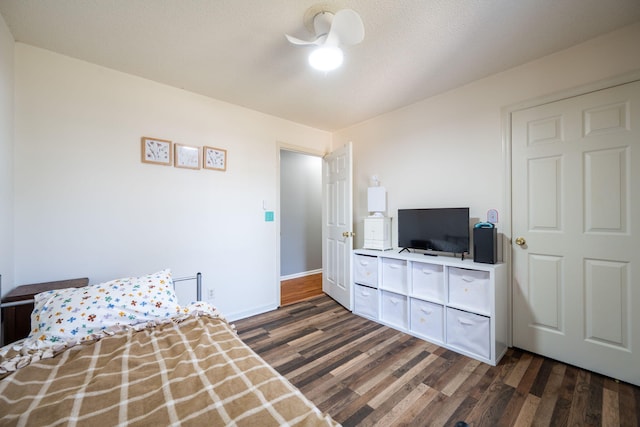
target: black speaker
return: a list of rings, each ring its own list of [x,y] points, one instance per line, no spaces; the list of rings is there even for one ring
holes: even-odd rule
[[[495,228],[473,228],[473,235],[474,245],[473,250],[474,262],[481,263],[495,264],[497,261],[497,229]]]

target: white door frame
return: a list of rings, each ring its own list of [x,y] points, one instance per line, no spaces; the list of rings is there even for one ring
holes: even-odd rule
[[[276,146],[276,188],[276,196],[275,207],[268,210],[274,210],[276,218],[276,272],[275,283],[277,300],[275,305],[280,308],[281,296],[281,289],[280,285],[281,271],[281,243],[280,239],[281,233],[281,224],[280,220],[281,216],[280,207],[281,196],[280,192],[281,184],[281,171],[280,154],[281,150],[290,151],[317,157],[322,158],[328,153],[321,151],[277,141]]]
[[[502,148],[504,167],[504,180],[505,184],[504,205],[505,211],[503,233],[503,260],[507,265],[508,271],[509,311],[508,346],[512,346],[513,340],[513,293],[512,238],[513,234],[512,227],[512,211],[511,207],[512,201],[512,180],[511,157],[512,153],[511,126],[511,116],[513,112],[581,95],[640,80],[640,70],[601,80],[588,84],[564,90],[553,94],[535,98],[519,103],[503,107],[501,112],[502,120]]]

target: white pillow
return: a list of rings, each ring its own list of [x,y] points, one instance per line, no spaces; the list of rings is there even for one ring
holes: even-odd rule
[[[165,320],[179,313],[180,309],[173,287],[173,283],[170,270],[166,269],[156,273],[139,277],[123,278],[81,288],[70,288],[43,292],[35,296],[35,307],[31,317],[31,332],[25,343],[26,348],[42,348],[65,342],[79,342],[96,338],[109,329],[113,329],[124,325],[133,325],[144,322]]]

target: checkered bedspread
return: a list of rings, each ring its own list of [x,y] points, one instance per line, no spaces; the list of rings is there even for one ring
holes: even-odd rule
[[[189,318],[179,323],[169,323],[137,331],[122,332],[93,343],[72,347],[50,359],[41,360],[7,375],[0,381],[0,425],[44,426],[52,425],[104,426],[108,425],[133,426],[198,425],[217,426],[230,425],[263,426],[302,425],[306,426],[337,425],[330,417],[323,414],[291,384],[243,343],[227,323],[218,318],[203,316]]]

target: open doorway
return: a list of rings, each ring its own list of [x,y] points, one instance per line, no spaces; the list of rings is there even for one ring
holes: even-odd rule
[[[281,306],[304,300],[322,294],[322,157],[281,148],[280,153],[280,266]]]

